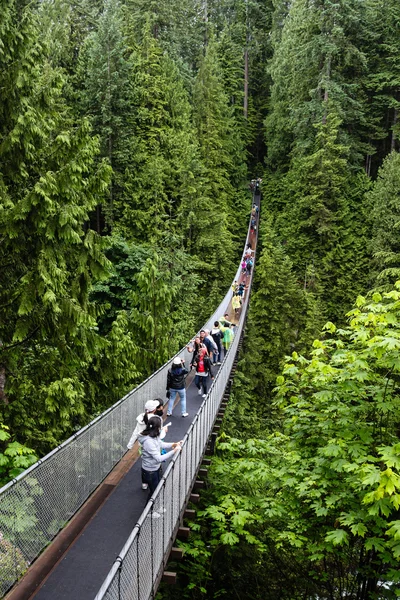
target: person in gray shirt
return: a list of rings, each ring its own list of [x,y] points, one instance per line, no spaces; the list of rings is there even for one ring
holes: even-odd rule
[[[150,498],[160,482],[162,475],[161,463],[166,461],[181,449],[182,442],[167,443],[161,440],[161,420],[157,417],[150,418],[146,427],[138,436],[138,440],[141,446],[142,454],[142,481],[148,484]],[[163,448],[171,451],[164,454],[160,454]]]

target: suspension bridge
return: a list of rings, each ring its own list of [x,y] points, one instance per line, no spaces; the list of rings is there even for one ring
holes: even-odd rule
[[[137,446],[127,452],[126,445],[147,399],[165,396],[167,373],[173,357],[149,378],[101,415],[0,490],[0,596],[9,600],[148,600],[154,598],[159,584],[165,575],[168,560],[175,550],[173,544],[178,534],[188,534],[188,528],[181,527],[188,503],[196,499],[193,491],[207,448],[210,452],[216,436],[218,414],[228,385],[243,331],[253,276],[252,271],[246,282],[248,286],[237,321],[235,337],[220,367],[214,367],[215,378],[206,398],[199,396],[193,382],[187,387],[187,402],[188,418],[182,418],[177,407],[173,416],[167,419],[172,423],[165,441],[184,440],[182,449],[166,464],[161,482],[148,503],[147,492],[141,491],[140,462],[137,458]],[[231,314],[232,287],[203,327],[211,330],[215,321],[227,312]],[[257,233],[249,227],[246,240],[256,252]],[[176,354],[189,364],[191,357],[186,347]],[[242,276],[240,265],[233,280],[240,281]],[[260,195],[254,195],[252,200],[259,207]]]

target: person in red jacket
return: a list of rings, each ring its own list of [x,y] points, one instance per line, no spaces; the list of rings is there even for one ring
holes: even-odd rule
[[[207,392],[207,380],[209,375],[213,381],[214,378],[211,367],[211,361],[207,353],[207,348],[203,345],[199,350],[193,362],[193,365],[196,371],[195,380],[195,384],[198,389],[198,394],[206,398]],[[201,390],[201,389],[203,389],[203,395]]]

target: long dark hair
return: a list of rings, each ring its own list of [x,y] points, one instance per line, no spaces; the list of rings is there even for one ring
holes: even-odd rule
[[[145,429],[141,432],[141,435],[146,436],[148,436],[152,438],[155,438],[159,437],[161,429],[161,421],[159,417],[153,417],[149,419]]]

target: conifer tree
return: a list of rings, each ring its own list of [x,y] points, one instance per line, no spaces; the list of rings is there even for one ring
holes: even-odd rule
[[[91,118],[94,130],[101,140],[101,156],[106,157],[114,172],[109,189],[109,203],[107,218],[109,226],[113,224],[113,204],[115,196],[119,197],[124,183],[125,171],[129,169],[133,145],[132,135],[130,129],[131,97],[130,74],[131,68],[127,44],[123,30],[122,12],[117,0],[107,0],[98,21],[98,28],[87,38],[81,53],[78,77],[83,79],[80,94],[81,113]],[[98,215],[97,230],[101,231],[100,215]]]
[[[372,211],[372,230],[371,249],[373,256],[373,271],[371,279],[371,286],[386,287],[400,278],[400,249],[399,238],[400,216],[400,155],[394,150],[385,160],[378,174],[378,178],[374,183],[369,195]]]
[[[392,150],[398,150],[399,125],[398,116],[400,105],[399,85],[400,81],[400,64],[399,60],[400,44],[399,38],[400,8],[399,3],[394,0],[368,0],[366,4],[366,24],[364,36],[365,53],[368,57],[368,69],[363,79],[363,83],[369,100],[368,114],[366,115],[365,134],[369,136],[372,147],[366,158],[365,170],[375,176],[384,156]]]
[[[91,135],[88,122],[74,123],[62,98],[63,77],[46,62],[46,50],[41,42],[37,17],[23,1],[16,0],[7,3],[1,31],[0,62],[0,225],[1,239],[0,252],[3,274],[0,294],[1,318],[1,365],[6,375],[5,391],[8,403],[2,410],[15,432],[35,441],[36,449],[42,440],[57,442],[78,415],[82,415],[91,398],[86,398],[81,373],[101,346],[94,330],[96,324],[94,309],[87,300],[91,279],[104,275],[108,266],[96,235],[87,226],[88,215],[104,192],[108,181],[108,171],[102,166],[94,167],[94,158],[98,151],[98,142]]]
[[[178,70],[170,59],[164,55],[157,41],[153,36],[148,21],[139,44],[133,52],[131,77],[132,93],[132,118],[130,124],[130,134],[133,140],[133,147],[123,192],[115,203],[116,227],[127,239],[146,240],[153,245],[159,241],[164,232],[185,227],[182,211],[187,215],[187,209],[197,192],[198,151],[190,118],[190,106]]]
[[[298,275],[323,299],[330,319],[340,318],[342,306],[350,308],[354,294],[363,290],[368,278],[367,271],[369,229],[366,206],[361,202],[368,185],[365,176],[353,177],[347,162],[350,149],[338,141],[341,121],[331,108],[325,122],[315,125],[316,134],[315,145],[309,155],[294,158],[285,180],[283,196],[286,200],[283,210],[277,211],[276,226],[280,236],[285,242],[288,253],[293,259]],[[308,273],[311,265],[313,273]]]
[[[363,3],[358,0],[341,0],[335,3],[328,0],[317,0],[310,8],[307,0],[295,0],[291,5],[280,34],[276,36],[275,51],[269,67],[273,82],[271,93],[271,111],[266,120],[269,158],[274,166],[286,167],[289,154],[292,148],[301,153],[306,152],[312,142],[313,132],[312,125],[317,122],[324,122],[327,115],[328,99],[334,103],[338,114],[342,121],[341,129],[345,138],[345,143],[349,146],[351,159],[357,163],[360,159],[360,152],[366,149],[365,143],[359,140],[355,123],[363,121],[363,107],[359,92],[360,85],[358,76],[364,72],[365,57],[362,51],[358,25],[363,11]]]
[[[259,238],[259,247],[262,251],[257,260],[245,339],[245,349],[239,365],[239,373],[233,389],[234,398],[240,398],[240,402],[233,402],[224,423],[224,430],[235,436],[238,428],[245,438],[246,432],[254,436],[256,430],[261,432],[274,426],[273,391],[276,384],[276,378],[281,371],[286,356],[294,351],[307,352],[314,337],[318,334],[323,323],[322,315],[316,310],[314,292],[303,288],[294,271],[291,262],[278,240],[269,223],[270,219],[264,213],[262,229]],[[263,404],[263,412],[255,424],[254,415],[261,400]]]
[[[233,118],[222,83],[222,75],[219,63],[215,41],[211,40],[207,47],[205,55],[200,65],[194,88],[194,117],[197,129],[204,169],[202,176],[202,197],[197,199],[202,215],[196,224],[195,235],[197,253],[206,248],[213,248],[213,255],[216,261],[214,272],[217,280],[227,281],[225,274],[229,269],[233,254],[232,235],[229,225],[233,195],[233,189],[230,179],[232,163],[232,137],[230,133],[233,126]]]

